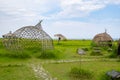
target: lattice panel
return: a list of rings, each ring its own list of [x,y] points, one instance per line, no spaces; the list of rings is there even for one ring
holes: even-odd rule
[[[4,45],[7,49],[11,50],[15,50],[17,51],[25,49],[30,49],[39,48],[40,50],[53,49],[53,41],[51,37],[44,31],[42,29],[41,25],[41,21],[35,26],[29,26],[23,27],[17,30],[8,37],[7,33],[5,36],[4,34],[3,41]]]

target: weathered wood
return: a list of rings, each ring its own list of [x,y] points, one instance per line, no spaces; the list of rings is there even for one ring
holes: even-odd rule
[[[33,47],[38,47],[44,51],[44,50],[49,49],[53,49],[53,41],[51,37],[42,29],[41,22],[43,21],[41,21],[35,26],[26,26],[21,28],[17,30],[13,33],[10,32],[9,34],[5,35],[3,35],[3,43],[6,48],[10,50],[14,50],[19,51],[24,50],[22,49],[26,48],[26,46],[31,48],[31,47],[35,46]],[[36,45],[34,45],[35,43],[36,41]],[[29,47],[28,45],[29,43]]]

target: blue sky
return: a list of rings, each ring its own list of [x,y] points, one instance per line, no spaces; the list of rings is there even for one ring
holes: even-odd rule
[[[54,35],[55,34],[60,33],[64,35],[66,37],[70,39],[92,39],[96,34],[101,33],[103,33],[107,28],[107,33],[111,35],[111,37],[116,38],[120,38],[120,0],[0,0],[0,37],[4,34],[8,33],[10,31],[14,32],[15,31],[20,28],[24,26],[32,25],[36,25],[39,21],[39,20],[43,19],[42,26],[45,31],[53,38],[55,38]]]

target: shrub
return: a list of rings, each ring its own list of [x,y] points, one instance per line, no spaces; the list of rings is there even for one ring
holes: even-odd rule
[[[117,46],[113,46],[112,49],[113,49],[110,55],[108,56],[111,58],[116,58],[117,56]]]
[[[69,76],[73,78],[85,79],[89,79],[93,77],[93,75],[91,71],[79,68],[75,67],[71,68],[71,71],[69,72]]]
[[[100,52],[95,52],[93,51],[89,54],[92,56],[99,56],[104,55]]]
[[[101,74],[100,79],[101,80],[110,80],[112,79],[108,76],[107,75],[105,72]]]
[[[42,52],[40,56],[39,57],[39,58],[46,59],[59,59],[60,57],[60,53],[59,55],[60,51],[56,50],[47,50],[43,52]]]
[[[81,48],[83,49],[81,50],[88,51],[88,48]]]
[[[102,55],[101,50],[101,48],[99,47],[93,47],[92,51],[91,51],[90,55],[95,56],[97,56]]]
[[[31,57],[30,54],[29,54],[26,52],[18,51],[20,52],[16,51],[7,51],[6,49],[2,49],[1,51],[0,49],[0,56],[3,57],[18,58],[23,58],[21,59],[26,58],[30,58]]]
[[[95,42],[91,42],[91,47],[98,47],[98,46]]]
[[[10,51],[10,52],[6,54],[6,56],[14,58],[25,58],[23,59],[27,58],[30,58],[31,57],[30,54],[29,54],[26,52],[20,52]]]

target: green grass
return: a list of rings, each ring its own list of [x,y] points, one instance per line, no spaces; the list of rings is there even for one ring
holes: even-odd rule
[[[69,77],[69,72],[72,70],[70,69],[74,67],[81,68],[87,70],[91,72],[93,72],[93,78],[90,80],[101,80],[101,77],[104,77],[101,75],[105,75],[107,71],[112,70],[112,69],[120,71],[120,66],[119,68],[120,64],[119,62],[107,62],[95,61],[93,62],[84,62],[80,63],[80,62],[69,63],[65,63],[55,64],[56,63],[52,64],[44,64],[44,67],[51,73],[53,74],[51,75],[58,77],[58,80],[76,80],[73,78]],[[85,80],[89,80],[91,79],[86,79],[85,77]],[[82,80],[84,80],[83,78]]]
[[[27,65],[32,64],[36,65],[40,64],[49,72],[52,77],[57,77],[58,80],[79,80],[79,78],[70,77],[69,74],[72,69],[72,68],[76,67],[75,68],[86,70],[88,70],[84,72],[92,72],[93,77],[90,79],[83,78],[82,80],[108,80],[103,77],[106,77],[105,73],[110,70],[114,69],[120,71],[120,62],[118,62],[116,57],[112,59],[113,58],[109,58],[110,55],[115,53],[115,51],[111,52],[108,52],[106,48],[102,48],[101,50],[101,54],[103,55],[97,55],[91,56],[90,54],[92,51],[91,40],[76,40],[60,41],[59,45],[57,41],[58,40],[54,40],[54,47],[55,49],[50,51],[46,51],[45,55],[41,53],[41,50],[38,46],[38,48],[33,45],[33,47],[26,47],[24,53],[21,53],[11,52],[5,49],[2,44],[2,40],[0,38],[0,76],[0,80],[43,80],[36,77],[35,78],[35,73],[31,68],[31,67]],[[84,55],[80,55],[76,53],[77,48],[87,49],[86,50],[86,54]],[[79,60],[75,62],[64,62],[58,63],[60,62],[49,63],[52,61],[58,61],[61,60]],[[29,46],[29,43],[27,43],[23,45],[25,45]],[[114,42],[115,47],[113,48],[116,48],[116,42]],[[84,60],[88,60],[89,61],[86,61]],[[83,60],[84,61],[80,61],[81,60]]]
[[[34,72],[32,72],[30,68],[24,65],[12,64],[8,64],[10,65],[1,65],[0,68],[0,80],[36,80],[38,79],[34,76]]]
[[[88,79],[91,80],[93,76],[93,72],[92,72],[87,69],[83,69],[80,67],[75,67],[71,68],[71,69],[69,73],[69,76],[71,80],[72,78],[75,79],[83,79],[81,80],[86,79],[84,80]]]

